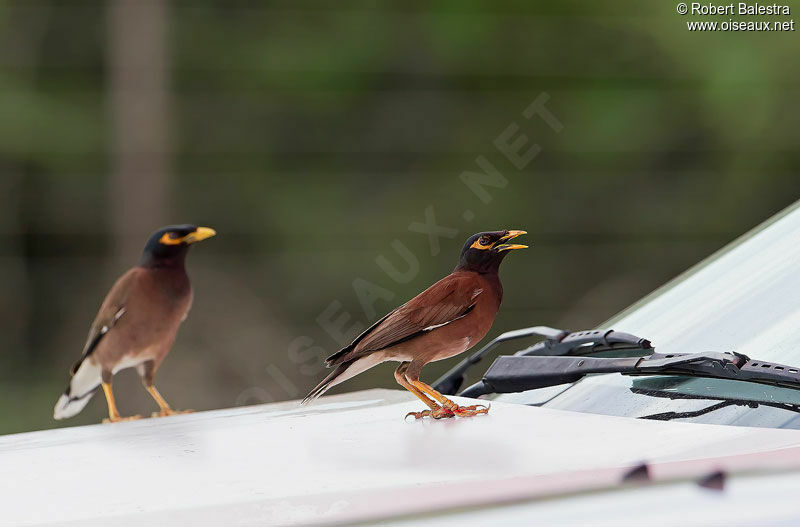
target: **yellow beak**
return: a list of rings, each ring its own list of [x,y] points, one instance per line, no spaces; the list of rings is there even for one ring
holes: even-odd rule
[[[515,244],[510,244],[502,243],[499,245],[495,245],[495,249],[499,252],[509,250],[529,248],[527,245]],[[497,243],[508,241],[522,235],[527,234],[527,232],[523,230],[509,230],[508,234],[502,237]]]
[[[216,231],[214,229],[206,227],[198,227],[195,231],[185,236],[183,241],[188,244],[194,243],[212,237],[216,235]]]

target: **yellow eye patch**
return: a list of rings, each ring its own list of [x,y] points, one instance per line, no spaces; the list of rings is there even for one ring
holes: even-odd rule
[[[485,250],[490,248],[493,246],[493,242],[489,238],[482,236],[469,247],[474,249]]]
[[[177,238],[171,238],[170,233],[166,233],[159,239],[159,243],[166,245],[176,245],[181,243],[185,240],[186,236]]]

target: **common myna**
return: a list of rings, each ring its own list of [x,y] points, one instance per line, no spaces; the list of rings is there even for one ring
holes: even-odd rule
[[[81,411],[101,384],[107,401],[110,422],[139,418],[139,415],[123,419],[117,411],[111,385],[113,375],[123,369],[136,367],[144,385],[161,409],[152,415],[164,416],[176,413],[158,392],[153,383],[155,373],[172,346],[180,324],[186,317],[191,306],[193,295],[190,281],[184,266],[189,245],[216,235],[213,229],[191,225],[166,226],[151,235],[145,246],[140,262],[119,278],[105,298],[91,327],[81,358],[72,366],[70,383],[55,405],[53,418],[62,419],[74,416]]]
[[[437,419],[486,413],[489,408],[481,405],[461,407],[419,380],[421,369],[429,362],[450,358],[471,348],[485,336],[491,327],[502,301],[503,291],[498,272],[500,264],[510,250],[524,248],[528,246],[505,243],[527,232],[519,230],[476,233],[467,240],[461,252],[459,263],[453,272],[381,319],[361,334],[349,345],[327,359],[327,367],[337,367],[304,398],[303,404],[313,400],[332,387],[382,362],[397,361],[401,363],[394,373],[396,381],[424,402],[431,410],[409,413],[418,419],[427,416]]]

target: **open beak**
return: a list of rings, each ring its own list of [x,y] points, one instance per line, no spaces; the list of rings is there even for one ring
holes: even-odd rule
[[[523,230],[510,230],[507,234],[498,240],[494,247],[496,251],[500,252],[508,250],[521,249],[528,248],[528,245],[514,244],[508,244],[503,242],[511,240],[517,237],[528,233]]]
[[[216,230],[206,227],[198,227],[195,231],[185,236],[183,240],[185,243],[190,244],[212,237],[216,235]]]

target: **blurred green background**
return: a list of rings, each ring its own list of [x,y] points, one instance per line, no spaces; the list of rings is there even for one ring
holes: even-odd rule
[[[0,433],[97,422],[107,411],[101,394],[77,417],[60,424],[51,419],[53,404],[66,385],[68,368],[80,353],[89,324],[113,280],[136,262],[147,235],[162,224],[191,222],[216,228],[219,236],[192,249],[187,265],[195,288],[195,306],[155,381],[176,408],[209,409],[300,397],[322,377],[321,358],[340,347],[320,315],[346,327],[365,325],[452,270],[465,237],[480,230],[523,227],[533,248],[515,253],[502,266],[505,301],[491,334],[538,323],[574,329],[591,328],[799,197],[797,33],[690,33],[670,2],[485,1],[385,2],[268,2],[220,0],[0,1],[0,273],[4,291],[0,299]],[[522,171],[496,149],[495,138],[513,124],[542,150]],[[149,413],[156,409],[131,369],[114,380],[122,413]],[[484,204],[458,177],[474,170],[481,154],[508,180],[503,188],[487,187],[491,201]],[[408,267],[391,244],[397,239],[414,255],[420,271],[398,284],[375,261],[381,255],[401,270]],[[520,113],[542,92],[550,96],[547,107],[564,126],[560,133]],[[390,365],[382,365],[336,389],[395,387]],[[424,220],[427,208],[450,233],[434,256],[427,236],[408,227]],[[372,298],[365,310],[352,285],[357,278],[370,283]],[[458,359],[427,366],[424,376],[432,380]]]

